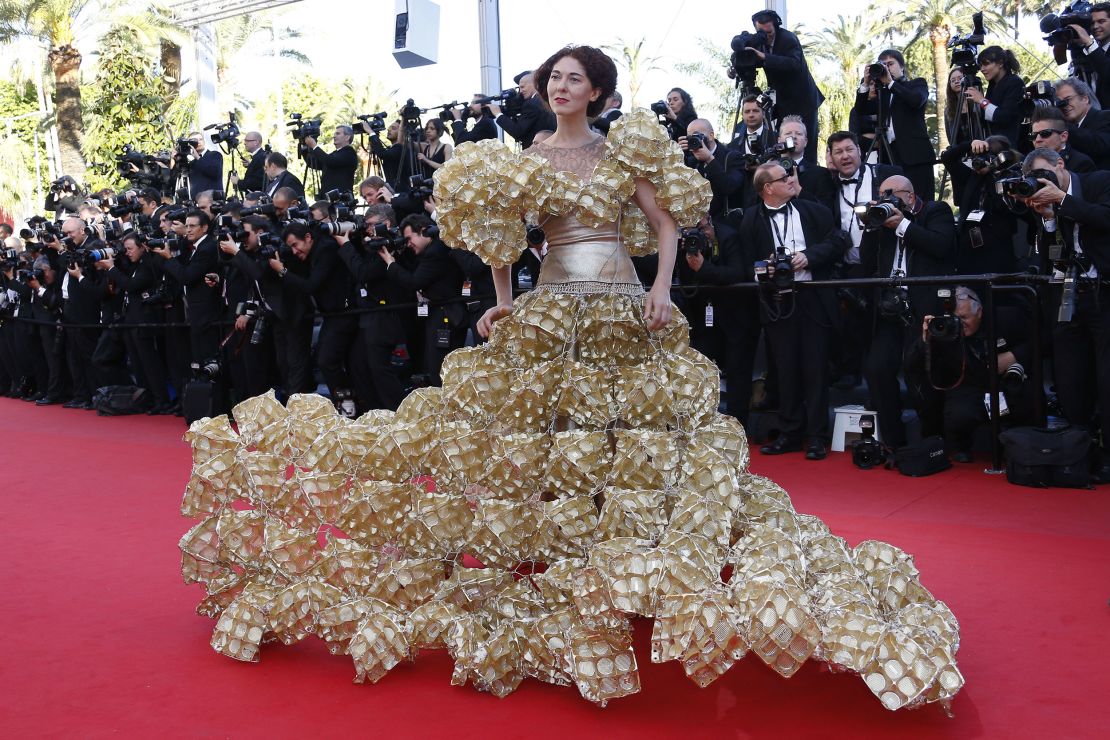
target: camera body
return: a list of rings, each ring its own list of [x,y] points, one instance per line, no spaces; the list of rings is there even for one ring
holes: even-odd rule
[[[540,226],[530,223],[526,225],[526,242],[532,247],[541,247],[546,240],[546,235],[544,229]]]
[[[314,119],[304,120],[303,114],[295,113],[290,115],[290,120],[286,125],[291,129],[290,134],[295,140],[302,141],[306,138],[320,139],[322,119]]]
[[[865,414],[860,417],[859,424],[862,436],[851,443],[852,462],[861,469],[869,469],[881,465],[887,460],[888,454],[886,449],[874,436],[875,419],[873,415]]]
[[[1030,197],[1045,186],[1038,181],[1044,179],[1058,186],[1058,180],[1054,171],[1043,169],[1030,170],[1028,175],[1018,174],[1012,177],[1003,177],[996,181],[995,185],[997,194],[1010,197]]]
[[[768,47],[769,37],[764,31],[758,29],[753,32],[743,32],[733,37],[731,41],[732,54],[730,58],[730,66],[728,70],[728,76],[733,79],[738,78],[749,83],[754,82],[756,71],[763,64],[763,60],[756,54],[754,50],[766,51]]]
[[[204,131],[214,131],[210,136],[213,145],[218,146],[225,143],[229,149],[236,149],[239,145],[241,132],[237,124],[236,117],[234,112],[229,112],[229,122],[213,124],[205,127]]]
[[[1077,0],[1064,8],[1060,14],[1050,13],[1040,19],[1039,26],[1041,32],[1046,34],[1043,39],[1051,46],[1068,45],[1077,42],[1079,38],[1075,31],[1068,26],[1077,25],[1090,33],[1092,29],[1092,4],[1086,0]]]
[[[659,116],[666,116],[669,107],[665,101],[660,100],[653,103],[649,106],[652,112]]]
[[[700,133],[693,134],[688,134],[686,138],[687,144],[688,151],[697,151],[703,148],[707,145],[707,140],[705,135]]]
[[[371,130],[375,134],[385,130],[386,126],[385,120],[388,114],[384,111],[371,114],[365,114],[357,116],[358,120],[352,127],[356,132],[360,131],[360,124],[364,123],[368,124]]]
[[[952,343],[958,341],[962,336],[962,323],[960,319],[955,313],[955,298],[953,290],[948,288],[942,288],[937,290],[937,298],[940,303],[942,313],[931,320],[928,325],[928,337],[930,342]]]
[[[708,238],[701,228],[697,227],[687,227],[680,230],[678,240],[678,244],[679,250],[687,255],[692,256],[700,254],[707,259],[713,255],[713,248]]]
[[[865,232],[871,232],[879,230],[887,220],[899,213],[907,217],[911,216],[911,210],[899,197],[892,194],[886,194],[870,204],[855,207],[854,211]]]
[[[868,64],[867,71],[869,78],[872,82],[876,82],[884,77],[888,71],[885,65],[880,62]]]
[[[1043,79],[1032,83],[1026,87],[1021,105],[1022,125],[1031,125],[1033,116],[1037,108],[1060,107],[1061,103],[1056,96],[1055,86],[1050,82]]]

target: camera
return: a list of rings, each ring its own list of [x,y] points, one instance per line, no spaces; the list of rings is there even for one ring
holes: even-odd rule
[[[712,256],[712,246],[702,229],[698,227],[688,227],[680,229],[678,241],[679,249],[686,254],[692,256],[699,254],[707,258]]]
[[[974,156],[971,160],[971,166],[973,170],[980,171],[985,171],[989,173],[995,173],[1012,168],[1016,165],[1020,164],[1020,157],[1016,156],[1015,152],[1008,150],[1004,150],[997,153],[986,153]]]
[[[928,336],[930,341],[949,343],[958,341],[962,336],[962,323],[960,319],[955,313],[955,299],[952,289],[944,288],[937,290],[937,297],[941,307],[942,314],[931,319],[928,325]]]
[[[859,424],[862,438],[852,441],[851,446],[852,462],[861,469],[870,469],[884,463],[888,456],[885,448],[874,436],[875,416],[870,414],[865,414],[860,416]]]
[[[978,60],[978,47],[984,43],[986,34],[982,13],[978,12],[972,15],[973,23],[973,31],[963,36],[957,35],[951,36],[947,46],[952,49],[951,66],[961,68],[966,78],[972,78],[979,71]],[[980,86],[976,80],[974,86]]]
[[[687,135],[687,146],[689,151],[697,151],[705,147],[707,143],[706,137],[704,134],[696,133]]]
[[[908,290],[901,286],[883,288],[880,294],[878,309],[879,315],[884,318],[896,320],[907,326],[913,325],[913,317],[909,302]]]
[[[286,125],[291,129],[290,134],[293,138],[299,141],[310,137],[316,139],[320,137],[322,119],[317,119],[303,120],[303,114],[295,113],[290,115],[290,120]]]
[[[194,362],[190,364],[191,371],[195,380],[208,381],[213,381],[219,376],[221,368],[218,358],[213,357],[202,362]]]
[[[769,39],[766,33],[761,30],[753,32],[743,32],[733,37],[731,41],[732,54],[730,58],[730,65],[727,72],[730,79],[739,79],[750,84],[754,82],[757,68],[764,63],[755,52],[755,50],[766,50]]]
[[[126,195],[120,199],[113,205],[109,207],[108,211],[109,215],[118,218],[130,214],[139,214],[142,210],[142,205],[138,198],[131,195]]]
[[[526,240],[529,245],[533,247],[540,247],[546,241],[546,237],[543,227],[533,224],[526,224]]]
[[[520,114],[523,110],[524,100],[523,96],[515,89],[510,88],[503,91],[497,95],[493,96],[484,96],[476,98],[474,101],[480,105],[485,106],[495,102],[500,102],[503,110],[504,114],[514,118]]]
[[[386,129],[385,120],[387,116],[387,112],[378,112],[371,114],[365,114],[357,116],[358,122],[352,124],[352,128],[357,132],[361,131],[360,123],[367,123],[373,133],[378,133]]]
[[[69,192],[77,192],[78,188],[73,178],[67,175],[64,175],[51,182],[49,190],[53,193],[58,194]]]
[[[241,133],[236,120],[235,112],[229,112],[229,123],[222,123],[212,124],[204,128],[205,131],[214,130],[211,136],[211,140],[214,145],[218,146],[226,143],[229,149],[233,149],[239,146],[239,138]]]
[[[871,81],[877,81],[883,78],[887,72],[886,66],[880,62],[868,64],[867,73]]]
[[[313,221],[310,225],[313,230],[318,234],[331,236],[338,235],[348,235],[354,230],[356,225],[350,221]]]
[[[794,287],[794,272],[791,257],[783,247],[779,247],[769,260],[762,260],[754,262],[754,270],[757,282],[772,286],[780,296],[791,293]]]
[[[260,203],[260,205],[245,207],[240,210],[240,216],[245,217],[255,215],[272,216],[276,214],[276,209],[273,203]]]
[[[180,255],[186,245],[186,241],[183,237],[176,236],[149,239],[146,243],[152,249],[166,248],[170,251],[171,257],[175,258]]]
[[[178,167],[185,167],[196,154],[196,145],[190,138],[180,138],[175,143],[175,151]]]
[[[286,245],[283,242],[280,235],[269,232],[264,232],[257,235],[258,247],[258,255],[262,258],[267,260],[276,257],[280,255],[285,256],[288,254]]]
[[[1086,0],[1077,0],[1071,4],[1065,7],[1060,14],[1051,13],[1041,18],[1039,25],[1041,32],[1046,34],[1044,39],[1050,46],[1065,45],[1078,41],[1078,34],[1069,26],[1078,25],[1090,34],[1092,27],[1092,4]]]
[[[652,112],[659,116],[665,116],[669,108],[666,102],[661,100],[651,104],[650,108]]]
[[[266,319],[265,312],[261,306],[256,301],[244,301],[237,304],[236,309],[236,316],[245,316],[252,320],[254,324],[249,343],[256,346],[264,341],[266,326]]]
[[[899,213],[909,217],[910,209],[898,196],[888,193],[871,203],[863,206],[856,206],[854,210],[860,223],[867,232],[875,231],[883,227],[885,221]]]
[[[1043,169],[1030,170],[1028,175],[1020,175],[999,179],[996,183],[996,192],[1000,195],[1012,197],[1030,197],[1043,187],[1039,180],[1044,179],[1058,186],[1058,180],[1054,171]]]
[[[1055,86],[1050,82],[1042,80],[1034,82],[1026,87],[1021,105],[1022,125],[1031,125],[1033,115],[1038,108],[1057,107],[1061,105],[1055,94]]]
[[[365,231],[369,239],[363,239],[363,245],[367,248],[376,250],[385,249],[395,256],[404,250],[406,246],[406,240],[397,227],[391,228],[382,223],[374,225],[372,233],[367,227]]]

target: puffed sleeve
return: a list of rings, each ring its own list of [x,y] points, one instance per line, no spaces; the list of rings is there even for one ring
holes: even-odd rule
[[[433,193],[436,201],[436,212],[441,238],[451,247],[471,251],[493,268],[512,265],[527,245],[522,217],[524,210],[524,195],[539,165],[535,159],[516,155],[507,145],[495,139],[460,144],[456,149],[454,156],[435,172]]]
[[[669,213],[680,227],[695,225],[708,210],[713,196],[709,182],[695,170],[685,165],[681,148],[669,138],[667,132],[658,122],[654,114],[644,109],[638,109],[612,123],[609,136],[609,158],[618,163],[634,178],[645,178],[656,188],[656,203]],[[646,255],[658,250],[654,235],[643,213],[630,198],[625,204],[621,213],[621,234],[632,255]]]

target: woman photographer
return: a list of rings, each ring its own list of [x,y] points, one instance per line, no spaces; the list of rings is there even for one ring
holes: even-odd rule
[[[670,90],[666,98],[667,107],[664,114],[667,119],[672,140],[676,140],[687,135],[687,126],[698,117],[690,95],[685,90],[676,87]]]
[[[1020,139],[1021,107],[1024,90],[1024,82],[1018,74],[1021,66],[1013,53],[998,46],[989,46],[978,55],[978,62],[983,76],[988,82],[986,94],[974,87],[968,88],[964,93],[967,99],[981,108],[990,134],[1004,136],[1012,143]]]
[[[442,140],[447,131],[444,124],[438,117],[429,120],[424,129],[425,141],[420,143],[418,157],[422,167],[424,177],[431,178],[436,170],[440,168],[445,162],[451,158],[453,151],[451,144]]]

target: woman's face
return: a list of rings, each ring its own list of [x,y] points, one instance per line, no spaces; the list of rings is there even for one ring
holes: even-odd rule
[[[677,91],[672,91],[667,96],[666,101],[672,112],[677,113],[683,109],[684,103],[681,95]]]
[[[584,113],[588,105],[600,96],[601,90],[594,87],[587,76],[584,68],[578,60],[570,56],[565,56],[556,62],[553,68],[547,85],[548,99],[553,112],[557,115]]]
[[[433,124],[429,123],[424,129],[426,141],[430,143],[434,143],[438,138],[438,132]]]
[[[962,71],[957,69],[951,72],[949,78],[949,87],[952,92],[962,92],[962,85],[964,77]]]
[[[980,68],[985,79],[992,82],[1004,76],[1005,71],[1001,63],[996,61],[981,60],[980,63]]]

